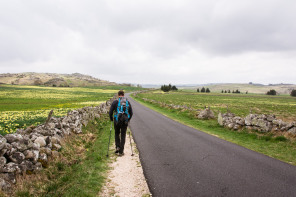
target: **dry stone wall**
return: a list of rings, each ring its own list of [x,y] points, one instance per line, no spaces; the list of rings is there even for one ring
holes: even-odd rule
[[[261,132],[266,132],[277,131],[286,132],[290,133],[294,135],[296,134],[296,122],[290,122],[292,123],[285,122],[280,119],[277,119],[275,115],[255,114],[250,114],[245,117],[239,117],[232,113],[219,113],[218,118],[218,122],[220,125],[233,130],[237,130],[245,128],[249,130],[253,130]]]
[[[29,174],[40,170],[44,167],[48,167],[48,159],[51,157],[56,157],[60,154],[58,151],[62,148],[61,143],[63,137],[74,134],[78,134],[82,133],[82,127],[87,125],[88,123],[96,118],[100,118],[101,114],[107,113],[111,104],[115,98],[115,97],[98,106],[94,107],[86,107],[71,111],[66,116],[58,118],[52,116],[51,118],[52,110],[45,124],[39,125],[36,127],[29,127],[26,129],[21,129],[12,134],[8,134],[4,136],[0,135],[0,189],[4,191],[8,191],[11,189],[12,185],[16,183],[16,176],[21,175],[26,173]]]

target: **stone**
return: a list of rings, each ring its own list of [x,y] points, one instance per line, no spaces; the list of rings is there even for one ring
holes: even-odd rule
[[[39,154],[40,152],[36,150],[33,150],[34,157],[32,158],[32,162],[35,163],[37,163],[39,156]]]
[[[39,156],[38,163],[39,161],[42,165],[42,167],[46,167],[44,168],[48,167],[48,162],[47,155],[45,153],[41,153]]]
[[[24,161],[20,164],[23,166],[25,166],[26,170],[27,175],[28,174],[32,174],[34,170],[34,164],[30,161],[26,161],[28,160]]]
[[[35,141],[35,143],[37,143],[41,146],[39,147],[43,147],[46,146],[46,142],[43,137],[37,137]]]
[[[220,126],[221,126],[225,125],[223,123],[223,118],[221,113],[219,113],[218,116],[218,122]]]
[[[4,179],[6,181],[7,181],[14,184],[16,183],[16,177],[14,173],[3,173],[1,174],[0,175],[0,180],[1,178]]]
[[[48,156],[52,156],[51,155],[52,152],[50,148],[46,147],[42,147],[40,150],[40,154],[44,153]]]
[[[25,159],[25,155],[23,153],[19,152],[16,152],[12,154],[9,158],[9,159],[15,163],[19,164],[23,162],[22,161]]]
[[[6,147],[6,142],[7,142],[6,138],[4,138],[1,134],[0,137],[0,150],[1,150]]]
[[[51,138],[51,142],[54,144],[61,144],[60,139],[60,137],[54,136]]]
[[[11,190],[11,184],[3,179],[1,177],[0,179],[0,189],[5,192],[7,192]]]
[[[18,175],[21,171],[19,167],[16,163],[10,162],[6,164],[5,164],[3,168],[2,167],[2,172],[7,173],[18,173]]]
[[[52,149],[58,151],[62,148],[61,145],[57,144],[53,144],[53,145]]]
[[[6,139],[8,143],[16,142],[22,140],[23,139],[22,135],[14,133],[15,134],[8,134],[4,136]]]
[[[33,143],[32,149],[35,150],[40,150],[40,144],[38,143]]]
[[[211,110],[207,108],[207,109],[204,110],[200,112],[197,118],[200,119],[205,120],[210,119],[214,119],[215,118],[214,115],[213,111],[211,111]]]
[[[290,129],[289,128],[288,133],[295,135],[296,135],[296,127],[294,127]]]
[[[7,160],[5,157],[0,157],[0,167],[2,167],[6,164]]]
[[[33,150],[26,150],[25,152],[24,150],[25,159],[31,160],[34,159],[34,155]]]

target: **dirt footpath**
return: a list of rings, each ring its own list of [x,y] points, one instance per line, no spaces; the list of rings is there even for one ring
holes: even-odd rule
[[[128,197],[151,196],[145,179],[143,173],[142,167],[139,158],[139,153],[132,138],[132,144],[134,155],[135,156],[131,156],[132,152],[131,151],[129,134],[130,130],[127,130],[126,141],[124,153],[124,156],[118,157],[120,156],[115,155],[114,150],[115,145],[112,145],[112,149],[110,151],[110,157],[114,162],[110,164],[111,169],[108,173],[108,177],[102,191],[99,196],[107,197],[111,196]]]

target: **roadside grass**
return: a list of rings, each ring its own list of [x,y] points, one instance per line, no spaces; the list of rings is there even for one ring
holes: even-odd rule
[[[225,140],[242,146],[252,150],[266,155],[294,165],[296,165],[296,142],[289,140],[283,136],[275,136],[272,134],[264,135],[260,133],[256,132],[250,133],[245,130],[239,131],[232,131],[223,127],[218,124],[217,120],[199,120],[194,117],[190,112],[186,111],[182,111],[160,107],[159,105],[146,102],[136,97],[132,97],[137,101],[142,104],[158,112],[183,124],[202,131],[209,134],[220,138]]]
[[[109,169],[108,164],[111,160],[110,158],[106,156],[108,145],[110,127],[107,115],[104,115],[101,119],[88,124],[86,128],[83,129],[83,134],[72,136],[66,141],[61,152],[60,151],[61,157],[56,160],[51,162],[50,166],[36,175],[31,176],[29,175],[18,181],[24,183],[19,185],[14,195],[15,196],[23,197],[40,196],[50,197],[67,196],[97,196],[99,193],[105,181],[107,174],[107,170]],[[111,140],[110,144],[113,144],[114,137],[111,137]],[[111,136],[114,136],[113,128]]]

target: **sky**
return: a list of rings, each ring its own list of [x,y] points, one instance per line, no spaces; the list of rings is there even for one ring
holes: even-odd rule
[[[0,5],[0,73],[38,72],[61,73],[80,73],[106,80],[121,83],[150,84],[168,84],[243,83],[251,82],[264,84],[277,83],[291,83],[296,84],[296,0],[159,0],[82,0],[1,0]]]

